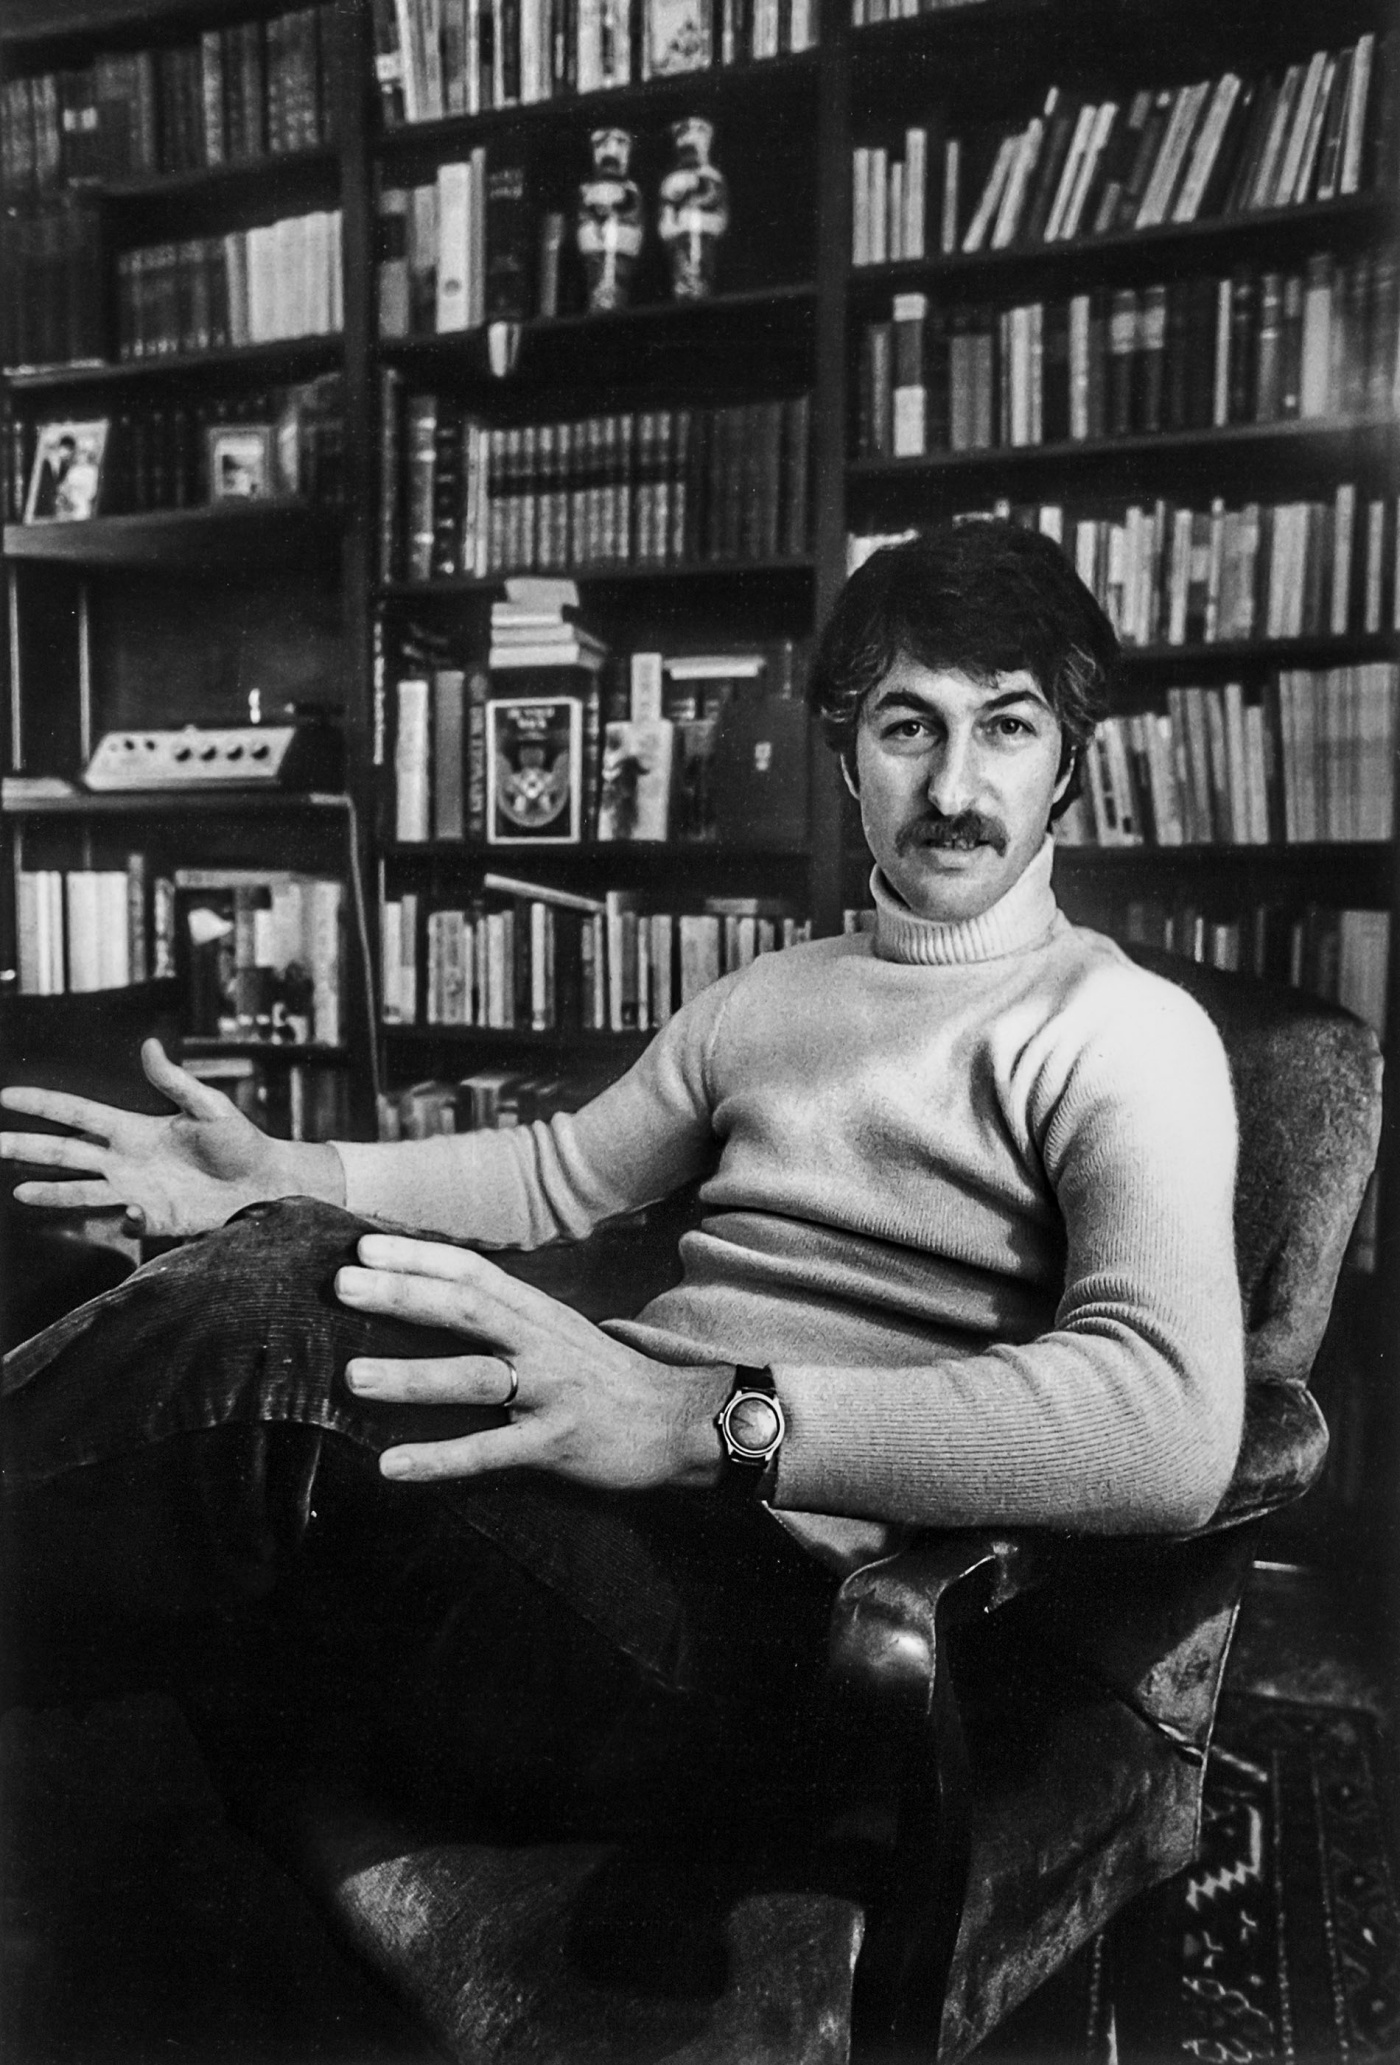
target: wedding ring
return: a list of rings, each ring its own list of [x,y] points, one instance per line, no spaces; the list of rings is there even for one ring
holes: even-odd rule
[[[497,1351],[495,1358],[503,1363],[508,1373],[509,1385],[506,1395],[500,1403],[501,1409],[509,1409],[514,1403],[518,1395],[519,1385],[518,1373],[514,1361]]]

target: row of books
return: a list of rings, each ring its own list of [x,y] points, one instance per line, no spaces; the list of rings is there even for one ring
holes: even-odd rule
[[[455,1080],[429,1078],[381,1098],[378,1136],[381,1141],[418,1140],[474,1130],[514,1128],[576,1110],[600,1092],[616,1073],[616,1066],[602,1065],[591,1070],[574,1059],[565,1070],[522,1070],[518,1068],[482,1068]]]
[[[947,11],[953,8],[982,4],[982,0],[852,0],[852,24],[856,27],[870,26],[888,21]]]
[[[1148,647],[1366,634],[1397,629],[1397,506],[1394,496],[1358,500],[1355,483],[1341,483],[1330,501],[1257,504],[1231,510],[1217,497],[1208,509],[1187,509],[1164,503],[1129,506],[1122,521],[1085,518],[1050,525],[1127,646]]]
[[[194,42],[98,54],[89,64],[8,79],[0,90],[0,178],[11,195],[69,183],[99,183],[124,177],[199,170],[317,147],[332,140],[334,129],[322,8],[311,6],[206,31]]]
[[[0,299],[0,364],[14,369],[101,362],[108,348],[101,218],[96,204],[81,191],[56,194],[0,209],[0,277],[6,284]]]
[[[343,380],[337,371],[287,387],[243,389],[185,400],[154,401],[120,398],[112,414],[101,465],[96,513],[107,515],[201,507],[216,499],[211,433],[245,426],[271,430],[267,478],[256,484],[259,495],[333,507],[342,501],[344,465]],[[29,484],[33,476],[39,427],[31,417],[16,412],[11,419],[12,462],[8,521],[23,522]]]
[[[339,334],[343,326],[342,211],[331,209],[278,219],[266,225],[125,250],[117,259],[118,352],[123,360],[265,343],[295,337]]]
[[[1354,43],[1248,81],[1235,73],[1097,102],[1052,85],[1039,112],[1025,125],[1000,125],[962,137],[911,125],[896,145],[860,145],[853,154],[853,262],[858,266],[924,259],[931,249],[945,255],[1019,249],[1325,201],[1392,184],[1396,169],[1396,95],[1400,37],[1367,32]]]
[[[1310,903],[1301,909],[1253,902],[1224,916],[1208,914],[1186,899],[1170,904],[1158,899],[1132,899],[1124,906],[1122,936],[1131,943],[1156,947],[1220,969],[1240,971],[1300,989],[1352,1011],[1384,1039],[1390,938],[1390,913],[1371,909],[1341,909]]]
[[[401,375],[389,368],[382,377],[380,577],[424,582],[460,574],[484,576],[509,570],[559,572],[604,566],[648,566],[800,558],[808,548],[810,407],[807,395],[719,407],[631,411],[560,422],[490,428],[446,395],[407,393]]]
[[[339,371],[283,388],[262,388],[168,404],[134,403],[115,412],[104,460],[99,507],[105,516],[201,506],[215,499],[215,464],[211,455],[211,431],[271,425],[271,470],[259,488],[265,496],[337,509],[345,492],[345,394]]]
[[[398,843],[457,842],[522,846],[604,841],[701,842],[795,848],[806,838],[806,710],[791,693],[791,649],[680,654],[633,653],[626,684],[619,668],[608,677],[585,663],[547,659],[548,647],[496,647],[492,671],[446,667],[398,680],[395,697],[393,821]]]
[[[817,42],[818,11],[814,0],[580,0],[453,0],[374,0],[375,70],[383,122],[388,127],[621,86],[643,80],[774,57],[807,49]]]
[[[543,890],[513,898],[503,908],[429,909],[414,893],[385,903],[381,916],[383,1011],[385,1023],[529,1030],[637,1031],[657,1028],[722,975],[810,936],[810,924],[761,899],[712,899],[701,912],[643,912],[635,892],[613,891],[594,901]]]
[[[1136,288],[1102,289],[995,310],[982,304],[942,307],[918,290],[894,295],[891,319],[868,321],[861,336],[856,434],[858,456],[883,458],[1283,421],[1393,413],[1400,398],[1400,265],[1393,245],[1345,261],[1318,253],[1297,271],[1239,269],[1227,276],[1197,276]]]
[[[281,870],[185,869],[153,876],[143,853],[131,853],[123,868],[23,870],[18,876],[17,921],[20,992],[35,996],[85,993],[174,978],[182,985],[187,1028],[192,1036],[240,1041],[335,1046],[342,1040],[343,943],[343,883]]]
[[[1085,756],[1084,793],[1060,823],[1064,843],[1115,846],[1271,845],[1389,840],[1393,830],[1399,670],[1392,662],[1323,671],[1284,670],[1266,683],[1259,700],[1248,700],[1240,684],[1168,689],[1165,709],[1103,719]]]
[[[534,310],[536,282],[530,278],[529,252],[533,239],[526,194],[526,169],[516,158],[492,163],[485,146],[478,146],[466,160],[440,163],[433,181],[410,187],[384,187],[378,199],[378,320],[380,337],[390,339],[471,330],[492,319],[522,319]],[[557,261],[564,220],[558,215],[555,237],[555,300],[557,305]]]
[[[25,995],[60,995],[126,987],[174,975],[173,888],[167,880],[149,881],[145,855],[133,852],[122,869],[22,870],[17,875],[16,908],[19,989]]]
[[[1132,505],[1112,516],[1079,514],[1063,505],[999,502],[989,510],[964,513],[961,521],[996,515],[1042,531],[1062,545],[1127,646],[1151,648],[1400,631],[1400,510],[1394,496],[1359,498],[1355,483],[1342,482],[1330,501],[1246,505],[1232,510],[1218,497],[1206,508],[1191,509],[1166,501]],[[852,571],[876,550],[915,534],[853,534],[848,540],[848,567]]]

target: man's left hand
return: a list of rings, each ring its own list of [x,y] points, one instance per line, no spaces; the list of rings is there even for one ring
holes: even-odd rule
[[[545,1470],[577,1482],[618,1490],[712,1486],[720,1475],[720,1448],[712,1421],[731,1389],[732,1367],[677,1367],[657,1362],[607,1335],[571,1309],[467,1249],[392,1235],[367,1235],[358,1244],[359,1267],[343,1267],[336,1276],[337,1294],[351,1308],[469,1334],[479,1346],[457,1357],[392,1359],[356,1357],[347,1366],[346,1381],[359,1398],[395,1403],[501,1405],[509,1388],[508,1362],[519,1378],[508,1425],[454,1439],[389,1448],[380,1457],[381,1472],[394,1480],[427,1482],[519,1467]]]

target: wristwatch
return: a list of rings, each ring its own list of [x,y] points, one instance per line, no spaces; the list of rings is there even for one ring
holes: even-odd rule
[[[720,1437],[727,1466],[721,1480],[721,1488],[745,1498],[766,1497],[776,1476],[777,1457],[786,1432],[785,1413],[776,1392],[772,1369],[739,1365],[729,1396],[713,1421]]]

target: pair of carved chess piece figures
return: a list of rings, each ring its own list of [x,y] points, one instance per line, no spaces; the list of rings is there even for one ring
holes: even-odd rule
[[[642,196],[629,171],[634,139],[625,129],[605,128],[592,133],[593,175],[580,186],[575,238],[583,261],[589,312],[602,313],[626,307],[646,232]],[[713,125],[698,116],[671,125],[677,163],[660,183],[657,230],[670,255],[673,293],[677,299],[700,299],[713,292],[717,248],[730,223],[727,180],[711,161]]]

